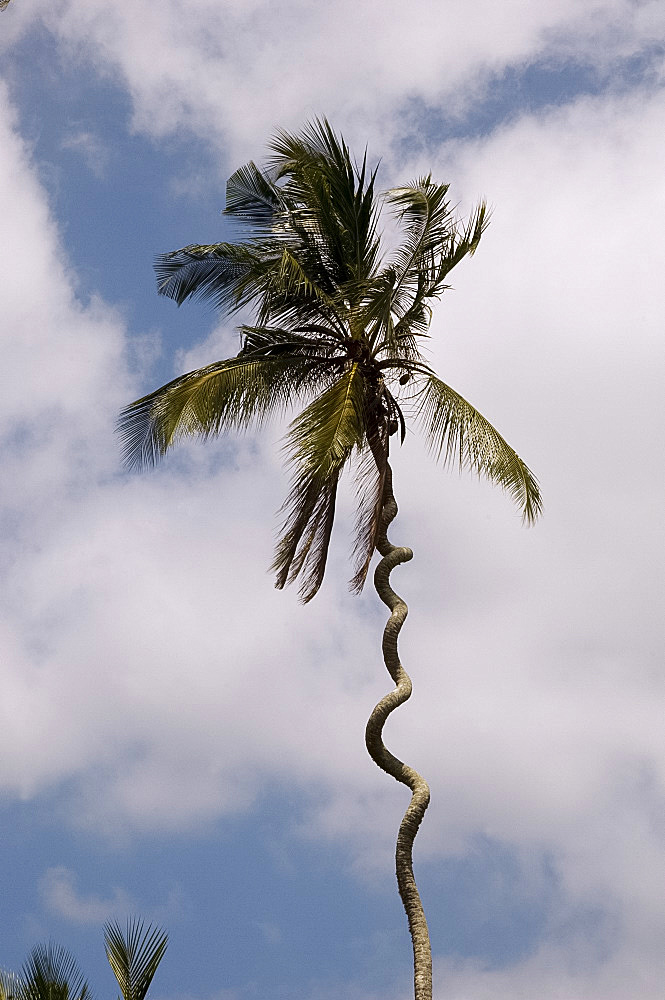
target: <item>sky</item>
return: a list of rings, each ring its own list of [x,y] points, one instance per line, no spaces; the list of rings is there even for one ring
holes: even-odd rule
[[[360,597],[348,593],[352,491],[342,495],[325,584],[310,606],[298,605],[296,590],[275,591],[268,571],[287,480],[279,447],[285,423],[249,436],[183,444],[156,469],[138,474],[123,469],[115,424],[120,408],[183,371],[236,353],[234,323],[195,303],[179,308],[156,294],[152,262],[159,252],[225,239],[225,180],[241,163],[262,158],[270,134],[325,114],[360,155],[367,146],[383,190],[428,172],[447,183],[461,218],[485,196],[493,216],[476,255],[459,266],[432,319],[429,358],[441,375],[491,420],[539,477],[546,509],[537,526],[526,530],[507,496],[481,480],[437,467],[414,432],[392,458],[400,513],[390,536],[416,554],[392,579],[411,609],[400,643],[415,695],[388,724],[385,741],[428,779],[433,799],[415,847],[416,874],[429,920],[438,1000],[661,1000],[665,986],[665,671],[663,667],[663,234],[665,226],[665,10],[661,0],[414,0],[332,0],[327,5],[300,0],[12,0],[0,16],[0,205],[2,369],[0,373],[0,967],[17,970],[37,942],[55,940],[74,952],[98,999],[116,993],[102,947],[102,924],[134,913],[169,930],[170,944],[150,994],[156,1000],[404,1000],[411,995],[411,950],[393,875],[393,841],[409,794],[372,766],[364,750],[364,725],[375,702],[391,687],[379,655],[385,611],[370,586]]]

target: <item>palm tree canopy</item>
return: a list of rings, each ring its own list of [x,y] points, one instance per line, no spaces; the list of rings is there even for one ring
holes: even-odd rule
[[[124,930],[117,921],[109,922],[104,926],[104,939],[107,958],[120,987],[123,1000],[144,1000],[155,973],[167,948],[168,936],[161,928],[150,925],[145,926],[141,920],[130,917]]]
[[[353,463],[359,487],[353,589],[361,590],[375,545],[391,436],[398,431],[402,442],[412,420],[423,432],[436,458],[482,474],[508,491],[529,524],[541,513],[541,499],[537,481],[519,456],[475,408],[436,376],[422,355],[433,302],[444,293],[449,272],[466,256],[474,253],[488,221],[485,203],[480,203],[465,223],[457,219],[447,196],[448,187],[425,176],[378,197],[366,154],[358,163],[326,120],[315,120],[297,135],[279,131],[269,144],[271,154],[263,170],[250,161],[228,180],[225,211],[247,234],[240,242],[189,246],[157,258],[158,291],[179,303],[199,296],[230,315],[247,306],[254,309],[254,325],[240,325],[241,348],[236,356],[183,375],[125,408],[120,421],[128,466],[152,465],[182,435],[210,436],[263,424],[271,415],[296,405],[305,406],[293,420],[284,443],[293,476],[283,510],[285,517],[273,567],[278,588],[299,577],[301,599],[312,599],[323,579],[340,475]],[[396,216],[402,238],[394,249],[384,252],[378,229],[379,210],[384,203]]]

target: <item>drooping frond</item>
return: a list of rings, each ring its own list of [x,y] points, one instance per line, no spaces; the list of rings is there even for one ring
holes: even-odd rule
[[[334,515],[334,506],[340,474],[356,448],[362,448],[365,438],[367,395],[364,377],[360,365],[352,362],[339,379],[320,395],[293,421],[284,445],[294,469],[289,493],[284,505],[286,516],[273,567],[277,574],[276,586],[280,588],[300,576],[300,597],[305,603],[314,596],[322,582]]]
[[[75,959],[67,949],[53,943],[36,945],[30,953],[23,967],[21,977],[23,989],[22,994],[23,1000],[90,1000],[90,991],[86,980],[81,972]]]
[[[379,425],[371,435],[371,445],[359,452],[356,476],[356,492],[357,504],[355,522],[354,561],[354,574],[350,583],[350,590],[359,594],[363,588],[375,549],[377,536],[380,526],[385,478],[388,464],[389,440],[387,428]]]
[[[124,442],[124,459],[128,467],[141,467],[154,464],[176,440],[184,436],[200,436],[204,438],[230,430],[245,430],[252,424],[260,425],[272,414],[292,404],[308,385],[325,383],[325,360],[305,357],[297,353],[271,355],[256,352],[219,362],[186,374],[131,404],[122,411],[119,422],[119,430]]]
[[[327,269],[322,265],[317,245],[304,246],[296,240],[264,238],[260,246],[251,244],[220,244],[208,247],[191,246],[157,258],[155,265],[160,293],[172,298],[179,304],[190,298],[205,299],[224,312],[233,313],[247,305],[255,305],[258,324],[285,322],[297,326],[316,321],[343,332],[343,321],[338,314],[339,297]]]
[[[168,934],[160,928],[150,925],[145,926],[141,920],[129,918],[124,931],[117,921],[106,923],[104,930],[104,939],[107,958],[120,987],[123,1000],[144,1000],[155,973],[167,948]]]
[[[527,466],[486,418],[454,390],[433,375],[424,376],[412,402],[415,414],[424,428],[429,446],[437,459],[469,468],[504,488],[521,510],[524,522],[533,523],[542,511],[542,501],[537,481]]]

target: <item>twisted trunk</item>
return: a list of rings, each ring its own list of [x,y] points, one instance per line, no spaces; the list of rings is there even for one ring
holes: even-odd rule
[[[430,800],[429,787],[423,778],[413,769],[394,756],[385,746],[382,739],[382,731],[389,714],[410,697],[412,689],[411,680],[399,661],[397,643],[400,630],[408,612],[407,605],[390,587],[389,576],[394,567],[411,559],[414,555],[409,548],[394,546],[387,539],[387,529],[398,512],[392,489],[392,469],[387,465],[383,495],[380,529],[377,535],[376,547],[382,558],[375,571],[374,582],[378,595],[392,612],[384,630],[382,647],[385,665],[396,687],[378,702],[371,715],[366,728],[366,746],[371,757],[380,768],[411,789],[412,798],[400,825],[396,848],[396,872],[399,891],[407,915],[414,956],[414,1000],[432,1000],[432,972],[431,949],[427,924],[413,872],[412,852],[414,840]]]

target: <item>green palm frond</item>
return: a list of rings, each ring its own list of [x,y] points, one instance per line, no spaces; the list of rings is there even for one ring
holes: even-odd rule
[[[423,427],[430,447],[436,458],[463,468],[469,468],[505,489],[521,510],[525,523],[533,523],[542,511],[542,501],[537,481],[526,465],[486,418],[454,390],[432,374],[423,379],[413,399],[413,410]]]
[[[275,304],[270,304],[267,309],[263,307],[267,318],[275,313],[278,299],[285,299],[285,304],[291,310],[299,299],[309,300],[313,299],[324,304],[330,308],[334,308],[334,301],[328,290],[317,281],[316,270],[312,270],[307,267],[308,262],[303,254],[292,251],[290,247],[285,246],[281,253],[278,266],[274,268],[270,276],[272,280],[270,284],[266,286],[266,290],[273,293]]]
[[[439,255],[446,250],[451,232],[454,228],[450,204],[446,197],[450,185],[433,183],[431,175],[417,180],[410,185],[392,189],[386,193],[386,201],[393,208],[404,234],[402,244],[393,254],[394,265],[401,275],[410,275],[419,261],[428,256]]]
[[[438,263],[435,282],[430,295],[437,297],[439,288],[446,288],[442,284],[443,280],[454,267],[465,257],[474,255],[484,232],[488,227],[490,220],[490,214],[486,202],[482,201],[475,208],[463,229],[456,228],[452,234],[446,252]]]
[[[15,973],[0,968],[0,1000],[22,1000],[24,993],[24,985],[20,976]]]
[[[90,1000],[91,994],[86,980],[81,972],[75,959],[68,950],[58,945],[51,943],[34,946],[23,966],[21,977],[22,983],[22,1000]]]
[[[334,514],[334,504],[340,475],[355,449],[362,448],[365,440],[367,413],[367,389],[360,365],[351,363],[342,376],[312,402],[292,423],[285,445],[294,469],[289,493],[283,507],[287,514],[272,569],[277,573],[276,586],[280,588],[301,575],[300,595],[304,602],[309,601],[319,589],[323,576]]]
[[[447,198],[448,184],[435,184],[429,176],[418,180],[411,185],[389,191],[385,197],[398,217],[403,233],[402,243],[394,250],[389,262],[375,279],[366,309],[366,323],[374,322],[374,337],[384,343],[388,352],[396,352],[408,344],[414,357],[417,351],[415,338],[427,334],[431,312],[428,300],[439,297],[446,288],[444,278],[465,256],[474,252],[487,222],[485,205],[481,204],[474,212],[469,223],[461,229],[459,222],[455,220]]]
[[[345,169],[349,168],[351,161],[344,141],[336,134],[328,121],[324,118],[317,117],[303,127],[299,133],[293,134],[281,129],[277,130],[269,142],[269,148],[273,154],[267,161],[280,177],[292,178],[300,176],[308,170],[315,171],[330,160],[341,163]]]
[[[128,466],[138,468],[154,464],[176,440],[185,436],[199,436],[205,438],[231,430],[245,430],[252,424],[259,426],[273,414],[289,406],[312,383],[320,383],[325,377],[324,369],[331,367],[329,361],[315,357],[311,358],[293,352],[286,354],[241,354],[234,358],[212,364],[179,377],[157,390],[131,404],[122,411],[118,426],[123,440],[125,461]]]
[[[311,324],[302,330],[289,328],[242,325],[238,328],[243,343],[242,354],[276,354],[290,353],[295,355],[324,358],[332,356],[339,352],[339,336],[335,330],[319,325]]]
[[[389,191],[385,198],[393,208],[403,231],[403,240],[393,253],[389,266],[396,272],[392,295],[392,310],[400,319],[419,295],[430,294],[435,277],[436,262],[446,253],[455,228],[449,203],[446,199],[448,184],[434,184],[429,177],[424,177],[410,186]]]
[[[179,306],[190,297],[211,301],[213,305],[225,311],[235,312],[254,297],[254,293],[249,291],[266,270],[265,257],[246,244],[220,243],[212,246],[193,245],[155,257],[155,269],[159,293],[175,300]]]
[[[270,234],[274,235],[276,222],[288,210],[282,193],[269,174],[261,170],[254,162],[250,162],[236,171],[227,181],[225,213],[252,227],[255,236]]]
[[[389,444],[389,437],[386,426],[379,426],[372,435],[371,444],[359,453],[355,478],[357,504],[355,521],[354,558],[354,574],[350,582],[350,589],[356,593],[360,593],[364,586],[369,568],[375,549],[383,505],[385,477],[388,466]]]
[[[168,939],[167,933],[160,928],[151,925],[145,926],[141,920],[129,918],[124,931],[117,921],[106,923],[104,930],[105,949],[107,957],[121,990],[123,1000],[144,1000],[155,973],[166,951]]]

